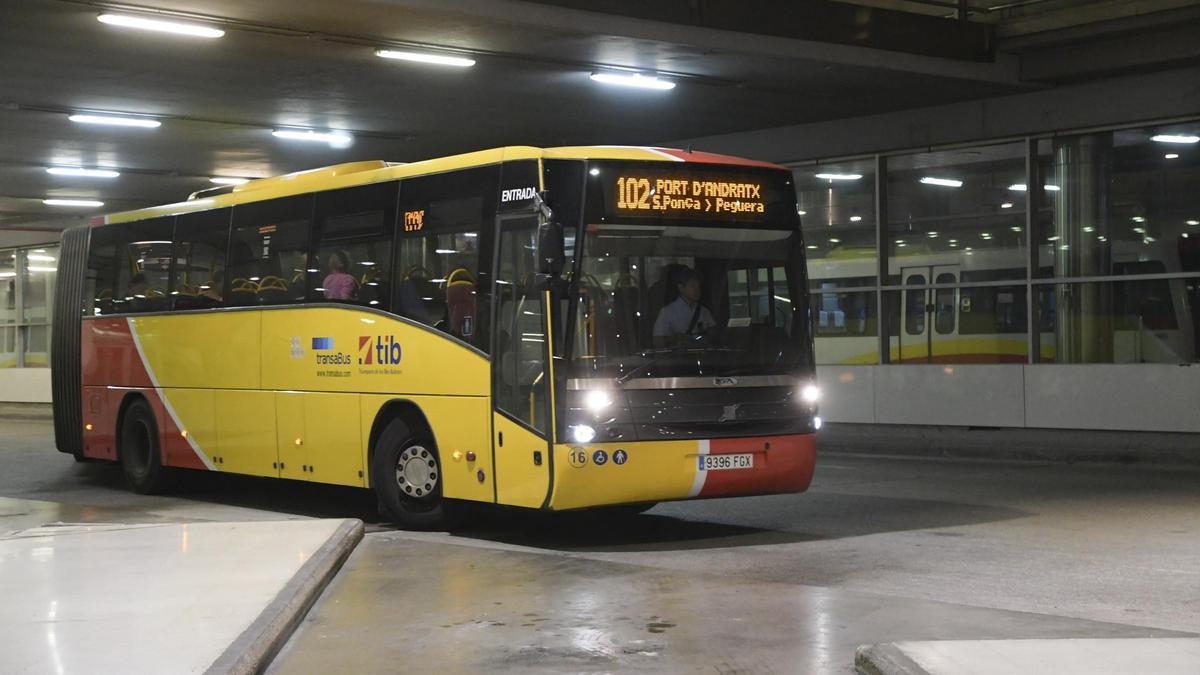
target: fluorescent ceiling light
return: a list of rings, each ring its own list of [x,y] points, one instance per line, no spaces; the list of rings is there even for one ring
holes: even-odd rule
[[[102,201],[78,199],[67,199],[49,198],[42,200],[43,204],[51,206],[80,207],[100,207],[104,205]]]
[[[1019,191],[1023,192],[1028,190],[1026,184],[1011,184],[1007,189],[1011,191]],[[1059,191],[1061,187],[1051,184],[1043,184],[1043,189],[1047,191]]]
[[[1000,208],[1004,209],[1008,209],[1013,207],[1013,203],[1007,202],[1000,204]]]
[[[68,117],[69,121],[79,123],[118,126],[152,128],[156,128],[162,125],[159,120],[141,117],[134,117],[104,114],[80,114],[73,114]]]
[[[1196,220],[1192,219],[1194,220],[1188,220],[1187,219],[1186,224],[1190,226],[1195,226],[1200,225],[1200,220]]]
[[[292,140],[327,143],[330,147],[341,148],[350,146],[353,142],[353,136],[348,133],[340,131],[317,132],[312,130],[294,129],[276,129],[272,133],[275,137]]]
[[[377,49],[374,54],[383,58],[457,67],[470,67],[476,64],[474,59],[443,54],[381,49]]]
[[[118,177],[120,173],[116,171],[100,169],[89,169],[78,167],[49,167],[45,170],[50,174],[55,175],[81,177],[110,178]]]
[[[807,215],[807,212],[804,210],[798,210],[797,213],[799,215],[804,216],[802,215]]]
[[[250,180],[249,178],[235,177],[225,177],[215,176],[208,179],[211,183],[219,185],[241,185],[246,183]]]
[[[1164,155],[1165,160],[1166,159],[1175,159],[1179,157],[1179,153],[1168,153]]]
[[[816,173],[815,177],[822,180],[839,181],[853,181],[861,179],[863,176],[859,174],[823,173]]]
[[[670,90],[676,86],[674,82],[661,80],[654,76],[646,76],[636,73],[628,75],[613,73],[591,73],[591,79],[605,84],[657,90]]]
[[[207,38],[220,38],[226,33],[222,30],[199,24],[170,21],[127,15],[106,13],[98,16],[100,22],[110,25],[183,35]]]
[[[1145,217],[1141,216],[1134,216],[1130,219],[1134,222],[1141,223],[1146,221]]]
[[[1192,144],[1200,142],[1200,136],[1192,135],[1160,134],[1151,137],[1152,141],[1161,143],[1180,144]]]
[[[926,176],[919,179],[919,182],[923,184],[957,188],[963,186],[963,181],[959,180]]]
[[[862,220],[862,217],[857,215],[853,215],[848,219],[852,222],[858,222]]]

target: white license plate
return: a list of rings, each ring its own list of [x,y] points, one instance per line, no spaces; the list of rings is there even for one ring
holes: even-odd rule
[[[722,470],[745,469],[753,468],[753,459],[754,455],[750,453],[742,454],[702,455],[698,457],[699,470],[704,471]]]

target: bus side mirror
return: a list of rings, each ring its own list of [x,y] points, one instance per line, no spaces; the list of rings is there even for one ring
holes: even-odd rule
[[[539,274],[554,278],[560,277],[565,263],[565,248],[563,227],[559,223],[550,221],[541,223],[538,228],[537,239],[537,250],[538,270]]]

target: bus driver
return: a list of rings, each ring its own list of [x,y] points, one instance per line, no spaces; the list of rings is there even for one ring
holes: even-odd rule
[[[654,324],[653,333],[655,346],[664,346],[673,340],[686,335],[702,335],[705,330],[714,326],[715,322],[709,310],[700,304],[701,295],[701,283],[699,273],[689,268],[685,268],[680,272],[676,282],[679,297],[661,309]]]

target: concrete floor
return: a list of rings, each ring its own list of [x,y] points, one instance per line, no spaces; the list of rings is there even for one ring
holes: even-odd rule
[[[1010,463],[828,455],[821,458],[812,490],[808,494],[667,504],[627,521],[493,514],[471,530],[450,535],[399,532],[377,523],[273,666],[278,673],[333,668],[517,672],[635,670],[850,672],[854,647],[861,643],[950,638],[1151,636],[1200,630],[1200,472],[1192,469]],[[161,522],[329,517],[374,518],[372,500],[355,491],[227,476],[198,476],[178,496],[145,498],[124,491],[119,471],[103,465],[78,465],[52,449],[52,430],[47,423],[0,421],[0,532],[56,520],[96,522]],[[38,509],[5,510],[6,495],[42,501]]]

